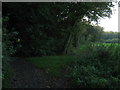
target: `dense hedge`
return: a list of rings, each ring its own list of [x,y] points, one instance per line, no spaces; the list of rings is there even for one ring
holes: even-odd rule
[[[16,39],[16,35],[19,33],[15,32],[9,32],[7,28],[6,30],[6,25],[7,27],[8,23],[9,18],[8,17],[4,17],[2,18],[3,22],[2,35],[2,86],[3,88],[7,88],[11,87],[11,85],[12,73],[13,73],[11,64],[10,63],[13,59],[10,58],[10,56],[14,54],[16,52],[16,48],[18,47],[13,47],[13,41],[12,43],[11,39]]]
[[[120,52],[120,45],[118,44],[111,44],[111,45],[100,44],[98,45],[93,45],[89,47],[88,45],[84,45],[84,49],[80,49],[79,52],[83,52],[78,54],[80,55],[77,57],[77,61],[72,69],[72,71],[70,77],[71,84],[73,87],[94,88],[120,88],[120,57],[119,58]]]

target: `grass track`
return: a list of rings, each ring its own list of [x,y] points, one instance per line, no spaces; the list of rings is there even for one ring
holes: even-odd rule
[[[64,74],[64,70],[65,70],[67,66],[73,62],[74,62],[74,57],[72,56],[45,56],[41,57],[31,57],[26,59],[26,60],[31,62],[32,63],[36,66],[40,68],[45,70],[49,75],[55,77],[59,77]]]

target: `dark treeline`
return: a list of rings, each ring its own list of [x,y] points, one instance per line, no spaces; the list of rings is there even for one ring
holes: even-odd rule
[[[102,42],[111,43],[118,43],[120,39],[120,32],[115,32],[109,31],[111,32],[104,32],[101,37]]]

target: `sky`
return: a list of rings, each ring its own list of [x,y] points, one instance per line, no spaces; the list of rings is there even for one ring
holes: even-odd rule
[[[118,5],[114,5],[116,6],[112,9],[113,13],[111,16],[111,18],[109,18],[101,19],[100,22],[99,26],[102,26],[104,29],[104,31],[109,31],[118,32]]]

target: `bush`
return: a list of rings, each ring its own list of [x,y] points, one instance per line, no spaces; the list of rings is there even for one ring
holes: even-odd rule
[[[6,25],[9,19],[10,18],[4,17],[3,20],[3,27],[2,32],[3,30],[2,35],[2,75],[3,85],[2,83],[3,87],[3,88],[7,88],[10,87],[10,82],[11,84],[10,80],[11,82],[12,72],[12,68],[10,63],[12,60],[11,61],[10,56],[14,54],[16,51],[16,50],[13,46],[13,42],[11,40],[12,38],[13,40],[18,33],[16,32],[10,32],[6,29]]]
[[[86,45],[84,49],[85,50],[79,50],[79,52],[81,52],[78,57],[78,54],[77,56],[77,61],[74,66],[75,67],[72,67],[71,73],[69,77],[70,79],[70,85],[74,87],[85,88],[85,87],[88,88],[119,88],[120,84],[120,59],[118,55],[120,55],[119,53],[120,49],[120,45],[118,44],[113,44],[109,45],[103,44],[96,45],[96,44],[94,45]],[[83,52],[86,51],[86,53]]]

